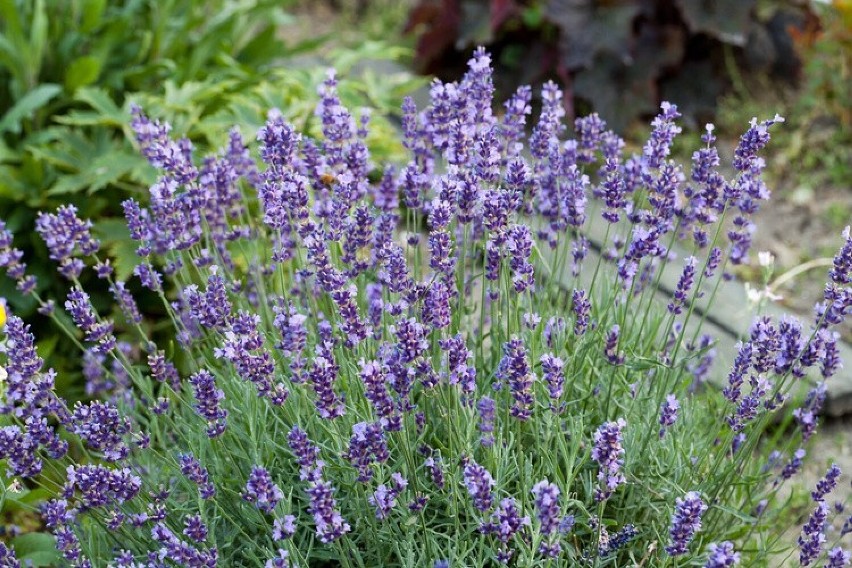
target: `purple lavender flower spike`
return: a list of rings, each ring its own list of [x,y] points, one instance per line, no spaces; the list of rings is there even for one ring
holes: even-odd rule
[[[397,503],[397,499],[402,491],[406,488],[408,484],[407,480],[398,473],[392,474],[392,482],[390,486],[381,483],[369,498],[368,496],[368,501],[375,509],[376,519],[383,520],[387,518]]]
[[[288,514],[274,520],[273,527],[273,540],[279,541],[291,538],[296,533],[296,516]]]
[[[439,230],[430,232],[428,242],[430,257],[430,267],[437,272],[448,278],[453,277],[456,267],[457,259],[453,251],[453,244],[449,233],[445,230]]]
[[[602,485],[595,490],[595,501],[602,501],[610,497],[617,487],[626,482],[626,477],[619,471],[624,462],[623,458],[625,451],[622,446],[623,440],[623,430],[627,423],[623,418],[616,421],[605,423],[598,428],[594,435],[594,446],[591,453],[591,457],[599,466],[598,479]]]
[[[682,272],[676,288],[674,292],[672,300],[668,305],[668,311],[675,315],[682,313],[683,309],[687,302],[690,290],[693,286],[697,261],[693,255],[686,259],[686,263]]]
[[[196,543],[200,544],[206,541],[208,533],[207,527],[204,523],[199,515],[190,515],[185,518],[184,523],[185,527],[183,534],[188,537]]]
[[[534,291],[534,269],[529,260],[531,255],[533,243],[532,235],[528,227],[524,225],[516,225],[507,230],[506,241],[506,246],[509,256],[509,261],[515,292],[522,293],[527,290]]]
[[[798,539],[798,543],[800,554],[800,566],[810,566],[822,552],[823,545],[826,541],[825,528],[828,516],[828,505],[821,501],[813,512],[804,526],[801,534]]]
[[[141,479],[137,476],[132,474],[130,468],[113,469],[100,465],[93,465],[75,466],[69,465],[66,471],[67,475],[67,480],[62,493],[63,498],[70,499],[76,496],[78,500],[80,510],[85,510],[112,505],[119,505],[131,500],[137,495],[142,485]]]
[[[782,469],[780,476],[780,480],[786,480],[791,478],[801,469],[806,452],[803,448],[798,448],[793,454],[792,458],[790,460]],[[781,481],[776,479],[775,486]]]
[[[550,535],[555,534],[558,530],[561,519],[561,511],[559,500],[561,492],[558,486],[546,479],[536,483],[532,489],[535,507],[537,512],[537,519],[539,520],[541,533],[545,535]]]
[[[491,516],[491,521],[480,524],[480,531],[484,534],[493,534],[504,546],[497,554],[498,563],[507,564],[513,555],[513,551],[506,546],[513,538],[517,534],[530,524],[530,519],[526,516],[522,516],[514,497],[503,498]]]
[[[196,401],[195,408],[202,417],[206,419],[208,424],[207,433],[210,438],[219,437],[226,429],[228,412],[219,405],[225,397],[224,392],[216,387],[215,380],[212,374],[206,370],[201,370],[190,377],[189,381],[194,390]]]
[[[43,468],[43,462],[37,453],[38,444],[28,433],[22,432],[19,425],[0,427],[0,459],[7,459],[7,476],[20,476],[26,478],[32,478],[40,474]]]
[[[604,351],[605,358],[613,365],[620,365],[624,363],[625,359],[618,349],[620,330],[619,325],[615,324],[606,335],[606,339]]]
[[[183,454],[179,456],[179,463],[182,474],[190,481],[198,486],[199,492],[202,498],[206,500],[212,498],[215,494],[215,488],[210,480],[209,473],[192,454]]]
[[[694,537],[695,533],[701,529],[701,517],[707,509],[707,505],[702,500],[699,493],[693,491],[688,493],[682,498],[677,498],[670,529],[670,541],[665,550],[671,557],[686,554],[688,545]]]
[[[358,482],[368,482],[373,478],[372,464],[385,462],[390,457],[381,422],[370,423],[362,422],[353,425],[349,445],[343,456],[359,471]]]
[[[7,229],[4,221],[0,219],[0,268],[5,268],[8,277],[16,280],[18,289],[24,294],[28,294],[35,290],[36,285],[36,281],[35,277],[26,274],[26,263],[22,262],[24,252],[12,246],[14,235]]]
[[[543,354],[540,359],[542,367],[544,381],[547,385],[550,398],[555,402],[562,396],[564,384],[564,360],[551,354]]]
[[[839,546],[830,550],[827,555],[827,561],[825,565],[826,568],[842,568],[848,566],[852,563],[852,553],[846,551]]]
[[[411,318],[400,321],[396,326],[391,329],[398,341],[397,345],[397,349],[403,363],[411,363],[424,353],[428,347],[428,342],[426,338],[426,328],[414,319]]]
[[[231,312],[231,304],[227,296],[224,279],[215,271],[208,277],[207,288],[203,293],[199,292],[197,286],[193,285],[186,288],[184,292],[192,316],[202,327],[216,330],[223,329]]]
[[[463,482],[470,496],[473,500],[474,506],[479,512],[485,512],[491,509],[493,505],[493,496],[492,492],[495,482],[489,472],[482,466],[474,462],[472,462],[465,466],[463,473]]]
[[[326,481],[320,480],[312,483],[306,491],[310,498],[310,505],[308,511],[313,515],[316,528],[316,536],[322,543],[327,544],[339,538],[350,531],[351,527],[345,520],[337,509],[333,486]]]
[[[112,350],[116,344],[116,340],[113,334],[113,323],[106,320],[100,322],[91,305],[89,295],[76,285],[69,293],[65,306],[77,327],[85,334],[86,340],[96,344],[93,348],[102,353],[106,353]]]
[[[591,308],[591,303],[587,298],[584,290],[579,290],[575,289],[572,293],[572,307],[575,317],[574,333],[578,336],[584,335],[589,326],[589,315]]]
[[[17,558],[13,549],[9,547],[4,543],[0,542],[0,566],[3,566],[7,568],[21,568],[21,565]]]
[[[267,513],[271,512],[284,496],[282,491],[273,481],[268,471],[264,468],[260,466],[253,466],[251,473],[247,481],[243,494],[243,498],[250,503],[252,503],[260,510]]]
[[[314,481],[318,480],[321,474],[324,463],[318,459],[319,455],[319,448],[314,445],[309,439],[306,433],[297,426],[294,426],[288,434],[288,445],[296,457],[300,467],[300,479],[304,481]]]
[[[441,463],[440,456],[435,457],[428,457],[424,462],[424,466],[429,469],[430,478],[435,486],[439,489],[443,489],[445,485],[445,478],[443,469]]]
[[[667,429],[673,425],[677,421],[680,404],[675,395],[670,394],[662,404],[660,410],[660,415],[659,422],[661,426],[659,437],[663,438]]]
[[[703,568],[727,568],[739,564],[740,560],[740,554],[734,550],[733,542],[725,541],[717,544],[715,543],[708,545],[709,556]]]
[[[334,385],[338,374],[339,368],[330,351],[324,353],[315,357],[312,368],[307,374],[316,394],[315,406],[319,415],[322,419],[332,420],[344,415],[346,411],[345,400],[335,392]]]
[[[101,243],[92,237],[90,231],[92,225],[91,221],[82,221],[76,216],[77,208],[71,204],[58,207],[56,214],[40,213],[36,220],[36,230],[44,240],[50,253],[50,258],[59,264],[59,272],[69,280],[77,278],[80,274],[84,265],[75,255],[88,256],[94,254],[98,251]]]
[[[837,484],[842,471],[836,464],[832,464],[825,475],[817,484],[815,489],[811,494],[813,501],[818,502],[824,501],[827,495],[833,491]]]
[[[522,340],[514,337],[503,345],[503,357],[500,362],[497,372],[497,377],[508,384],[513,400],[510,415],[522,421],[528,420],[532,414],[532,406],[534,402],[533,385],[536,379],[535,375],[532,371],[526,349]]]
[[[491,447],[494,443],[495,439],[493,434],[494,430],[496,408],[496,404],[494,400],[486,396],[481,398],[477,405],[477,409],[480,417],[479,424],[479,429],[481,433],[480,443],[485,447]]]
[[[135,300],[133,296],[127,288],[124,282],[116,282],[109,287],[112,294],[128,321],[136,324],[140,323],[143,319]]]
[[[655,117],[652,123],[653,130],[650,137],[644,148],[643,153],[649,168],[660,168],[664,161],[670,154],[672,142],[682,129],[673,122],[682,115],[677,111],[677,106],[664,101],[661,105],[661,113]]]
[[[78,402],[75,406],[72,418],[71,430],[82,439],[90,449],[103,454],[105,461],[116,462],[125,459],[129,453],[129,449],[123,439],[130,431],[130,423],[129,419],[121,415],[118,409],[112,403],[95,401],[87,405]]]
[[[709,252],[707,263],[704,270],[704,276],[711,279],[721,262],[722,256],[722,251],[719,247],[715,247]]]
[[[290,568],[295,565],[291,564],[289,557],[289,551],[282,549],[278,549],[275,557],[272,558],[266,561],[264,568]]]
[[[427,292],[424,300],[423,311],[423,321],[429,325],[435,330],[441,329],[450,325],[451,321],[450,292],[446,284],[439,280],[432,283]]]

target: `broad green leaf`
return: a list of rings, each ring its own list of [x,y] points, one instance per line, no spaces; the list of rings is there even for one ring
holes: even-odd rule
[[[48,195],[59,195],[79,192],[85,189],[90,195],[117,181],[140,165],[142,158],[136,155],[119,151],[113,151],[95,158],[85,170],[81,170],[78,174],[63,177],[48,191]]]
[[[83,56],[74,60],[68,67],[65,77],[65,86],[68,91],[74,92],[80,88],[91,84],[95,82],[100,74],[102,63],[98,58],[91,56]]]
[[[27,150],[35,157],[65,170],[75,171],[79,169],[80,165],[80,160],[78,156],[70,152],[65,144],[54,144],[46,145],[27,146]]]
[[[20,172],[18,168],[0,165],[0,197],[17,202],[26,201],[31,190],[31,186],[21,180]]]
[[[102,114],[122,123],[130,117],[120,108],[115,103],[106,91],[98,87],[86,87],[77,91],[75,98],[79,101],[89,104],[93,109]]]
[[[24,38],[24,25],[19,3],[14,0],[0,0],[0,17],[2,17],[4,36],[8,37],[10,42],[23,48]]]
[[[93,231],[98,238],[105,242],[129,239],[129,231],[126,224],[126,220],[122,218],[106,218],[95,221]]]
[[[89,33],[101,25],[102,19],[106,6],[106,0],[85,0],[82,5],[82,17],[79,30],[83,33]]]
[[[14,162],[19,160],[19,156],[18,152],[6,145],[4,141],[0,138],[0,163],[9,162]]]
[[[52,566],[59,562],[60,558],[59,554],[56,548],[54,537],[46,533],[29,533],[19,536],[13,540],[12,545],[15,550],[19,560],[26,565],[31,565],[35,567]]]
[[[131,240],[125,219],[112,218],[96,221],[93,232],[104,242],[105,247],[112,256],[116,279],[126,281],[132,274],[139,261],[136,251],[138,244]]]
[[[37,348],[39,356],[46,360],[49,360],[57,345],[60,337],[59,335],[52,335],[38,341]]]
[[[24,51],[17,48],[9,38],[0,33],[0,69],[8,70],[12,77],[10,83],[10,91],[14,95],[17,89],[23,89],[26,81],[26,64],[23,60],[24,55]]]
[[[48,18],[46,13],[44,0],[36,0],[34,7],[33,19],[30,25],[30,29],[29,50],[27,54],[28,64],[28,72],[33,82],[39,75],[44,57],[44,52],[47,41],[48,31]]]
[[[137,243],[127,238],[126,240],[118,241],[108,246],[114,260],[113,265],[117,279],[126,280],[131,277],[135,268],[139,262],[139,258],[136,251],[138,247]]]
[[[0,122],[0,133],[7,132],[11,132],[18,135],[21,131],[21,122],[26,118],[31,116],[37,111],[61,93],[62,89],[59,85],[47,83],[39,86],[28,93],[23,97],[5,114]]]

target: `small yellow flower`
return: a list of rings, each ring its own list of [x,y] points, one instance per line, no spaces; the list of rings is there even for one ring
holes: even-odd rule
[[[5,303],[1,299],[0,301],[0,328],[4,328],[7,318],[7,316],[5,307]]]

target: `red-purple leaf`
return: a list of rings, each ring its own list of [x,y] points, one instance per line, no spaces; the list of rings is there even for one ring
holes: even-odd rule
[[[605,2],[593,0],[550,0],[547,11],[547,18],[559,29],[561,62],[564,67],[571,71],[590,67],[597,56],[604,53],[623,59],[629,56],[634,20],[640,12],[640,7],[636,1],[617,1]]]
[[[757,0],[675,0],[681,11],[683,18],[693,33],[705,33],[723,42],[741,46],[745,44],[747,29]]]

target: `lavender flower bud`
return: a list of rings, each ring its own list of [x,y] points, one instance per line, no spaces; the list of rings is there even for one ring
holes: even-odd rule
[[[316,536],[322,543],[327,544],[337,539],[351,530],[350,526],[345,520],[337,509],[333,486],[328,482],[321,480],[312,483],[306,491],[310,498],[310,505],[308,511],[313,515],[316,528]]]
[[[800,562],[801,566],[809,566],[822,552],[822,547],[826,540],[825,530],[828,514],[828,507],[825,502],[820,501],[804,526],[802,532],[797,541],[799,546],[800,554]]]
[[[740,554],[734,551],[733,543],[726,541],[718,544],[713,543],[709,545],[708,549],[710,554],[703,568],[727,568],[739,564],[740,560]]]
[[[668,305],[668,311],[675,315],[681,314],[687,301],[690,290],[694,282],[695,271],[697,263],[697,259],[693,256],[686,258],[686,263],[674,292],[672,300]]]
[[[832,464],[825,475],[817,484],[815,490],[811,493],[812,499],[816,502],[820,502],[824,501],[826,496],[836,487],[839,478],[841,474],[841,470],[836,464]]]
[[[614,324],[606,336],[604,351],[605,358],[613,365],[620,365],[624,363],[625,358],[618,350],[620,329],[619,325]]]
[[[224,398],[224,391],[216,388],[214,376],[208,370],[202,370],[190,377],[189,382],[193,386],[196,400],[195,408],[202,417],[206,419],[208,424],[207,433],[210,438],[215,438],[222,434],[226,427],[227,410],[220,408],[220,403]]]
[[[589,320],[589,315],[591,307],[590,301],[587,299],[585,291],[575,289],[572,293],[572,308],[575,315],[575,319],[574,332],[576,336],[583,336],[588,328]]]
[[[0,565],[9,568],[21,568],[21,565],[17,558],[13,549],[9,547],[4,543],[0,542]]]
[[[514,401],[509,414],[521,421],[527,421],[532,415],[532,406],[534,402],[534,395],[532,389],[536,377],[532,371],[524,344],[519,338],[514,337],[503,345],[504,355],[500,362],[497,373],[498,378],[507,382]]]
[[[827,561],[825,567],[828,568],[842,568],[846,566],[849,566],[852,561],[852,553],[845,551],[839,546],[830,550],[827,555]]]
[[[274,520],[273,527],[273,540],[279,541],[291,538],[296,533],[296,516],[288,514]]]
[[[481,444],[485,447],[491,447],[494,443],[494,428],[496,404],[494,400],[486,396],[481,398],[477,405],[480,418],[479,425],[479,429],[482,435],[480,439]]]
[[[279,487],[274,483],[268,471],[264,468],[260,466],[253,466],[252,470],[245,487],[243,494],[243,498],[247,501],[254,504],[260,510],[267,513],[271,513],[280,500],[284,497],[283,493]]]
[[[672,426],[676,422],[680,405],[675,395],[671,394],[666,396],[666,401],[662,403],[660,411],[660,417],[659,422],[661,426],[659,434],[660,438],[663,438],[667,429]]]
[[[558,400],[562,396],[564,383],[564,363],[562,359],[551,354],[543,354],[540,360],[543,372],[543,378],[547,385],[550,398],[554,400]]]
[[[598,428],[594,435],[594,446],[591,453],[591,457],[599,466],[598,479],[602,486],[595,490],[595,501],[601,501],[609,498],[618,486],[626,482],[624,475],[620,473],[620,469],[624,462],[623,457],[625,451],[622,446],[623,438],[622,431],[626,425],[625,419],[618,419],[617,421],[605,423]]]
[[[470,462],[464,469],[463,474],[463,482],[470,496],[473,500],[475,508],[481,512],[485,512],[491,509],[493,505],[493,499],[492,490],[495,485],[495,481],[487,470],[482,466],[474,462]]]
[[[190,481],[197,485],[203,499],[211,499],[215,494],[215,488],[210,481],[207,469],[202,466],[195,457],[190,454],[183,454],[179,456],[179,463],[182,474]]]
[[[687,547],[695,535],[701,528],[701,518],[708,506],[701,500],[699,492],[689,492],[682,498],[677,498],[674,512],[670,529],[670,542],[665,551],[671,556],[684,555],[687,551]]]
[[[535,484],[532,490],[533,497],[541,532],[545,535],[550,535],[556,533],[560,523],[560,509],[559,498],[561,493],[559,487],[545,479]]]

